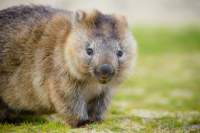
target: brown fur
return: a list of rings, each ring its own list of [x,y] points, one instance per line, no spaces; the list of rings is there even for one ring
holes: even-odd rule
[[[18,113],[25,111],[30,111],[36,114],[59,113],[66,117],[66,122],[71,124],[72,126],[76,126],[85,121],[101,120],[103,112],[105,111],[110,100],[112,88],[124,78],[125,73],[131,65],[131,63],[135,53],[134,46],[123,46],[127,51],[127,61],[118,68],[117,76],[109,83],[105,85],[98,82],[89,71],[90,65],[82,58],[81,51],[86,39],[92,40],[97,37],[102,38],[104,42],[108,42],[110,40],[114,40],[122,42],[129,42],[129,39],[126,34],[127,32],[127,24],[124,17],[116,17],[116,15],[105,15],[97,11],[88,12],[80,11],[76,13],[40,6],[19,6],[0,11],[0,96],[0,115],[6,108]],[[94,63],[102,63],[106,62],[116,64],[118,63],[113,61],[114,57],[109,54],[108,59],[105,60],[103,56],[94,60]],[[7,113],[5,117],[10,117],[11,114]]]

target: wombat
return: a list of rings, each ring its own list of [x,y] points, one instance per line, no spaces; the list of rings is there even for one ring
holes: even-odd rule
[[[57,113],[63,116],[68,124],[75,127],[83,124],[89,122],[99,121],[103,119],[103,115],[106,110],[111,99],[113,90],[123,81],[135,62],[136,52],[136,43],[129,30],[125,17],[116,14],[108,15],[96,10],[86,11],[79,10],[73,12],[50,7],[33,5],[27,6],[22,5],[5,9],[0,11],[0,120],[11,119],[15,116],[22,115],[26,112],[37,115],[46,114]]]

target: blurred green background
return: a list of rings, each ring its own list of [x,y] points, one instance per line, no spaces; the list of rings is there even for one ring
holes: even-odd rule
[[[32,117],[28,116],[20,118],[22,122],[16,125],[10,124],[0,124],[0,132],[73,132],[132,132],[187,132],[200,132],[200,24],[200,0],[194,0],[189,1],[185,0],[140,0],[122,0],[116,1],[112,0],[108,1],[102,0],[101,2],[96,0],[91,1],[85,0],[81,1],[53,0],[48,1],[42,0],[29,1],[19,0],[14,2],[10,0],[0,0],[0,8],[2,9],[13,5],[34,3],[39,4],[51,5],[55,7],[75,10],[80,8],[85,9],[97,8],[105,13],[116,12],[126,15],[128,19],[132,32],[138,43],[138,59],[135,71],[119,88],[114,96],[111,106],[107,113],[106,118],[103,122],[91,124],[79,129],[72,129],[68,126],[62,125],[57,122],[45,120],[46,116],[38,117]]]

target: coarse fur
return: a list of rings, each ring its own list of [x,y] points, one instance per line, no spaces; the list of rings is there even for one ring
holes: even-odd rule
[[[136,44],[130,32],[125,18],[119,15],[107,15],[95,10],[89,12],[79,11],[73,12],[56,9],[49,7],[31,5],[33,6],[18,6],[5,9],[0,11],[0,121],[25,112],[31,112],[35,114],[46,114],[57,113],[63,115],[67,123],[73,126],[77,126],[90,121],[98,121],[103,119],[103,115],[107,108],[111,98],[113,89],[124,80],[131,67],[132,69],[135,61],[136,51]],[[106,85],[99,82],[94,73],[94,69],[100,64],[111,64],[116,73],[111,80]],[[94,56],[88,56],[85,49],[89,47],[94,50]],[[124,53],[122,57],[116,57],[116,51],[120,49]]]

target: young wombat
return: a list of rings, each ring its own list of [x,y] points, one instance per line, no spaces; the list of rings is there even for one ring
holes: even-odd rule
[[[136,44],[131,33],[128,29],[127,22],[123,16],[115,15],[107,15],[95,10],[88,12],[80,11],[72,12],[41,6],[17,6],[0,11],[0,120],[8,119],[25,112],[30,112],[34,114],[44,114],[57,113],[63,115],[67,123],[73,126],[78,126],[87,122],[102,120],[105,111],[111,98],[112,91],[125,77],[134,63],[136,54]]]

